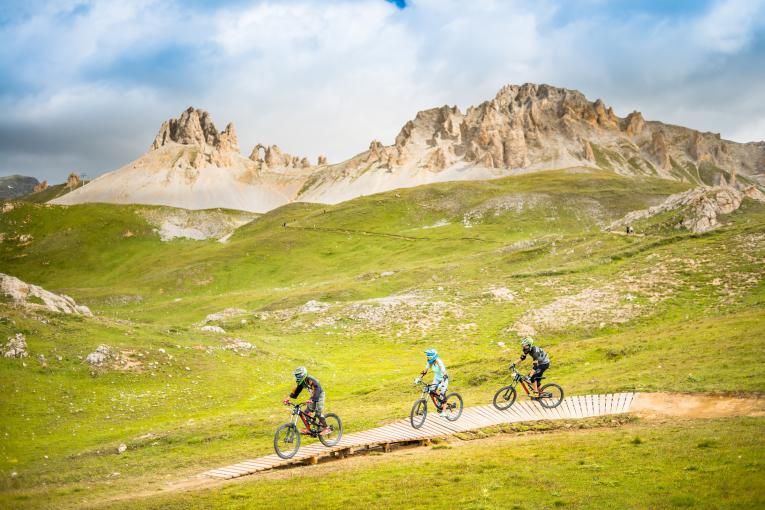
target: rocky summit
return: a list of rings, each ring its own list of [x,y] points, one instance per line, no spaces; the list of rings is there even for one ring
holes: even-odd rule
[[[256,144],[247,158],[241,154],[234,124],[229,123],[223,131],[218,131],[208,112],[190,107],[177,118],[164,121],[148,152],[137,160],[53,201],[62,204],[89,202],[138,203],[167,205],[192,209],[219,207],[264,212],[293,201],[335,203],[363,195],[435,182],[491,179],[524,172],[577,167],[605,169],[624,176],[639,177],[650,176],[700,185],[765,186],[765,142],[739,143],[723,140],[720,135],[647,120],[637,110],[621,118],[601,100],[589,101],[581,92],[547,85],[528,84],[504,86],[493,98],[463,112],[455,106],[444,106],[422,111],[404,125],[390,146],[373,139],[367,150],[343,162],[330,165],[322,155],[313,166],[307,157],[289,155],[274,145]]]

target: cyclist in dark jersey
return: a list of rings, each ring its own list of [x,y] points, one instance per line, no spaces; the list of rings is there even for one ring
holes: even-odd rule
[[[542,348],[534,345],[534,340],[530,337],[526,337],[521,340],[523,353],[516,363],[517,364],[526,359],[526,357],[530,355],[533,360],[533,370],[528,374],[531,380],[532,388],[536,393],[539,393],[539,383],[544,373],[550,366],[550,359],[547,353]]]
[[[325,393],[319,381],[314,377],[308,375],[308,370],[304,367],[299,367],[293,372],[297,385],[290,394],[288,399],[284,399],[284,403],[288,403],[290,398],[296,399],[303,390],[307,389],[310,394],[310,398],[306,403],[306,414],[310,415],[316,413],[323,429],[320,433],[323,435],[332,431],[328,427],[324,417],[323,412],[325,401]],[[310,432],[306,429],[300,431],[305,434]]]

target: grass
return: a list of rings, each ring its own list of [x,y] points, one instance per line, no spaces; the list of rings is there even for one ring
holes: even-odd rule
[[[2,271],[54,291],[67,293],[96,312],[95,319],[27,312],[0,301],[0,339],[23,332],[31,355],[24,360],[0,359],[0,500],[13,507],[78,506],[85,493],[90,501],[151,487],[213,467],[270,452],[273,429],[287,418],[278,402],[289,392],[293,366],[306,364],[328,390],[328,407],[342,416],[348,431],[361,430],[405,416],[415,395],[409,385],[423,363],[421,351],[432,345],[440,350],[467,405],[487,401],[507,376],[506,365],[517,353],[513,324],[529,312],[589,289],[611,289],[615,301],[601,312],[582,314],[583,321],[539,329],[537,340],[552,354],[553,366],[547,374],[571,394],[628,390],[765,393],[762,259],[765,206],[747,200],[719,231],[694,236],[674,230],[671,218],[655,218],[638,237],[606,234],[600,228],[629,211],[650,206],[687,185],[647,178],[630,181],[605,172],[579,174],[560,170],[482,182],[443,183],[365,197],[336,205],[292,204],[273,211],[240,228],[228,242],[177,240],[163,243],[137,207],[99,204],[56,207],[17,202],[13,210],[0,215]],[[92,368],[82,360],[100,344],[107,344],[129,367]],[[225,336],[199,331],[205,315],[234,307],[247,312],[212,322],[226,329]],[[371,300],[402,294],[418,296],[423,305],[390,309]],[[694,450],[728,454],[729,445],[695,446],[715,435],[709,430],[691,444]],[[223,350],[229,337],[253,343],[253,353]],[[326,313],[301,313],[299,308],[311,299],[330,305]],[[649,428],[629,435],[646,441],[634,451],[655,448]],[[502,301],[486,293],[496,287],[508,287],[515,299]],[[577,501],[565,491],[549,500],[576,507]],[[489,483],[493,470],[475,480],[466,475],[459,484]],[[432,455],[456,455],[465,448],[443,448]],[[612,310],[638,310],[616,321]]]
[[[409,508],[428,507],[486,509],[501,508],[591,508],[596,509],[663,508],[759,508],[765,504],[762,458],[765,450],[761,436],[762,428],[760,419],[721,419],[660,424],[640,423],[623,428],[571,431],[529,435],[492,437],[462,444],[455,448],[401,451],[388,456],[355,459],[343,465],[329,465],[301,469],[299,482],[292,477],[264,476],[219,488],[165,497],[155,497],[108,505],[104,508],[281,508],[288,500],[292,508],[342,508],[352,505],[373,505],[377,508]],[[717,452],[693,447],[707,434],[727,437],[725,450]],[[637,433],[646,438],[637,443],[631,437]]]

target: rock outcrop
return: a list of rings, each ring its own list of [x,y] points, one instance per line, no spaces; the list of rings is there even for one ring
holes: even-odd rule
[[[150,148],[156,150],[171,144],[177,144],[189,146],[195,150],[182,153],[175,163],[197,169],[212,166],[224,167],[230,165],[232,161],[231,153],[239,153],[239,145],[234,124],[229,122],[224,131],[219,132],[215,126],[209,113],[203,110],[190,107],[176,119],[169,119],[163,123]]]
[[[65,186],[67,189],[72,190],[81,187],[83,184],[83,182],[79,175],[78,176],[75,172],[71,172],[68,177]]]
[[[90,316],[93,316],[90,310],[87,306],[79,305],[70,297],[62,294],[56,294],[48,291],[36,285],[28,284],[17,278],[6,274],[0,273],[0,294],[8,297],[17,305],[32,310],[43,310],[60,313]]]
[[[47,180],[41,182],[34,186],[33,191],[35,193],[41,192],[45,190],[49,187]]]
[[[266,146],[262,144],[257,144],[253,149],[250,155],[250,159],[262,167],[271,168],[310,168],[311,164],[306,157],[293,156],[287,153],[282,152],[277,145]],[[263,154],[261,157],[261,150]]]
[[[28,357],[27,345],[25,335],[22,333],[16,333],[13,337],[9,337],[5,346],[1,349],[3,357],[8,358],[24,358]]]
[[[669,196],[663,203],[645,210],[633,211],[610,225],[607,230],[620,230],[624,227],[669,211],[677,211],[681,216],[675,228],[683,228],[698,233],[705,232],[719,226],[719,216],[729,214],[738,209],[745,197],[765,203],[765,195],[753,186],[747,188],[743,191],[727,185],[720,186],[695,188],[688,191]]]

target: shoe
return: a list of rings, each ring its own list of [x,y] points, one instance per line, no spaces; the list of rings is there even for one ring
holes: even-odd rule
[[[310,435],[311,433],[311,431],[310,430],[306,428],[302,428],[300,431],[300,434],[305,435]]]
[[[329,427],[325,427],[325,428],[321,430],[320,434],[321,436],[325,436],[331,434],[333,431],[333,429]]]
[[[438,412],[438,415],[443,418],[446,418],[447,416],[446,412],[443,410],[442,410]]]

